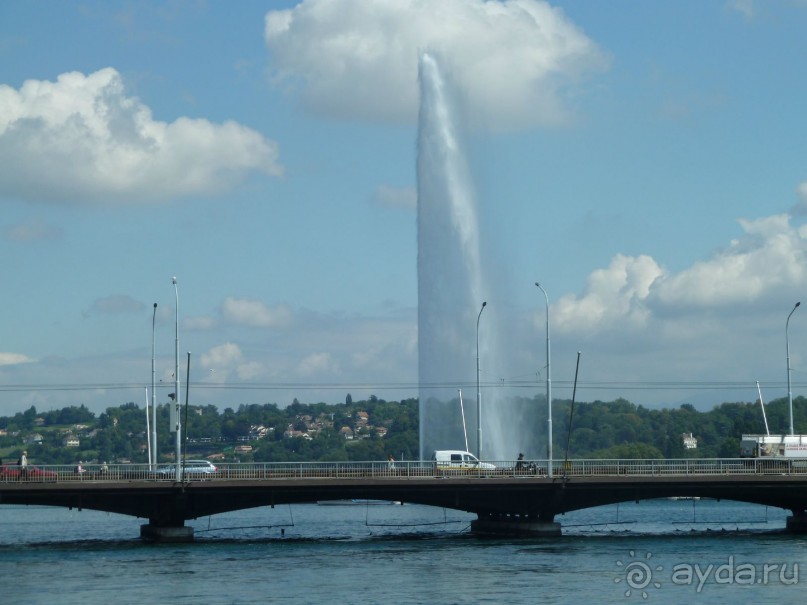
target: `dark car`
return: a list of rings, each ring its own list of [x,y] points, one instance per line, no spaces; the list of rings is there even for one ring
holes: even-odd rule
[[[34,465],[27,465],[25,468],[15,464],[4,464],[0,470],[0,479],[15,479],[44,480],[56,480],[58,476],[56,472],[46,470]]]

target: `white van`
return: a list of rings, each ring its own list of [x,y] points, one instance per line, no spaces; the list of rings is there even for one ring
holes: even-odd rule
[[[438,450],[433,453],[432,459],[435,463],[437,469],[441,470],[460,469],[496,469],[495,465],[485,462],[481,462],[472,454],[466,451],[454,450]]]

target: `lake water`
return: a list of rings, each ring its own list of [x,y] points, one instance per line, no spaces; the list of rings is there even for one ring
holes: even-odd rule
[[[0,602],[4,605],[55,603],[60,605],[155,604],[362,603],[407,604],[661,603],[803,603],[807,576],[807,538],[783,533],[786,511],[731,502],[659,500],[590,509],[557,517],[564,527],[563,537],[534,539],[482,539],[468,533],[473,514],[414,505],[293,505],[236,512],[192,521],[197,536],[193,544],[149,545],[138,540],[140,520],[111,514],[43,507],[0,506]]]

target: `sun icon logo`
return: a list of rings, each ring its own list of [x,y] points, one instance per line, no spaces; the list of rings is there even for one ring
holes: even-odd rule
[[[625,597],[631,597],[634,592],[641,595],[643,599],[648,599],[648,594],[646,588],[652,586],[658,589],[661,588],[661,583],[654,580],[653,576],[654,572],[658,572],[663,570],[663,566],[658,565],[653,569],[649,562],[652,557],[652,553],[645,553],[644,560],[636,558],[635,552],[631,550],[628,555],[635,560],[624,563],[620,559],[616,563],[617,566],[624,569],[624,577],[621,576],[614,579],[614,583],[618,584],[624,580],[627,586],[625,593]]]

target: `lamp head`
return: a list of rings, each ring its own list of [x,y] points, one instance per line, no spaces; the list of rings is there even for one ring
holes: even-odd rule
[[[174,275],[174,277],[172,277],[172,284],[176,285],[177,283],[177,279]]]
[[[487,302],[486,301],[482,303],[482,307],[484,308],[486,306]]]

